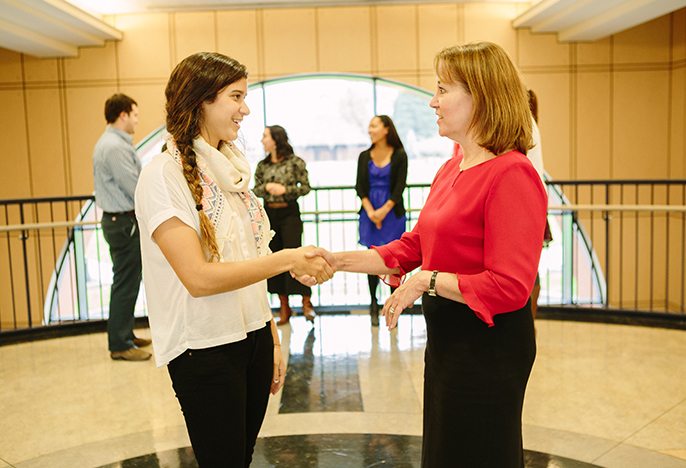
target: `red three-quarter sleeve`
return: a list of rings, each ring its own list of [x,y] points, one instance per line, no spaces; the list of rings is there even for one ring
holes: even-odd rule
[[[531,292],[539,263],[546,217],[547,195],[539,176],[526,156],[517,152],[510,152],[464,171],[460,170],[461,157],[451,158],[441,169],[433,182],[430,194],[414,229],[398,240],[376,249],[388,268],[400,268],[401,275],[389,278],[388,284],[397,285],[401,276],[420,266],[424,270],[434,270],[457,274],[460,290],[467,304],[481,320],[491,326],[495,315],[516,310],[524,306]]]
[[[458,274],[459,287],[467,303],[483,320],[492,325],[494,315],[519,309],[525,305],[530,295],[536,275],[542,247],[547,207],[547,199],[539,177],[533,169],[521,163],[501,172],[493,179],[484,203],[484,222],[483,271],[475,274]]]

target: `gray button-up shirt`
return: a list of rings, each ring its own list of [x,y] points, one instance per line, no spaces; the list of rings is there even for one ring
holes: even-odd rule
[[[134,194],[138,178],[142,168],[141,162],[137,155],[131,135],[108,124],[106,130],[95,145],[93,156],[93,169],[96,203],[105,212],[126,212],[134,209]]]

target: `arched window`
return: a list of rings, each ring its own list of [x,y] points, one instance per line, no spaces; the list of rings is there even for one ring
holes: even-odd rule
[[[371,119],[376,115],[386,114],[393,119],[409,158],[408,184],[430,183],[438,168],[452,154],[453,142],[438,135],[434,110],[428,107],[432,94],[425,90],[382,78],[347,74],[317,74],[292,76],[250,84],[246,101],[251,113],[241,124],[238,143],[254,169],[258,161],[265,156],[261,143],[264,128],[268,125],[280,125],[286,129],[295,153],[306,161],[312,186],[355,185],[357,155],[371,144],[367,130]],[[144,164],[162,147],[163,125],[140,145],[139,152]]]
[[[246,101],[251,113],[241,124],[238,142],[253,168],[265,156],[261,142],[265,125],[281,125],[286,129],[295,152],[307,162],[312,187],[337,187],[338,191],[316,190],[301,200],[306,225],[303,241],[337,250],[357,248],[357,213],[359,201],[351,187],[355,185],[357,159],[360,152],[369,147],[368,124],[375,115],[385,114],[393,119],[409,158],[408,185],[423,185],[406,191],[409,214],[408,229],[414,225],[436,171],[452,154],[453,142],[438,135],[434,110],[428,106],[432,93],[412,86],[376,77],[346,74],[318,74],[291,76],[250,84]],[[601,271],[583,228],[572,217],[549,216],[555,238],[541,260],[541,304],[597,304],[603,302],[605,288]],[[323,306],[367,304],[369,299],[365,279],[360,275],[337,275],[339,284],[333,281],[317,288],[314,299]],[[84,257],[87,271],[111,282],[109,256],[106,243],[101,239],[99,243],[86,246]],[[103,317],[107,308],[109,284],[103,284],[77,285],[88,290],[89,303],[86,308],[90,318]],[[144,164],[160,151],[166,131],[163,124],[139,143],[138,152]],[[57,268],[46,303],[46,323],[50,323],[57,305],[62,275],[73,276],[72,269]],[[550,189],[551,205],[566,204],[558,190]],[[96,220],[95,208],[91,206],[81,215],[83,220]],[[64,259],[57,263],[67,265],[73,249],[64,248]],[[138,304],[137,315],[144,314],[143,304]],[[573,261],[580,254],[581,267]]]

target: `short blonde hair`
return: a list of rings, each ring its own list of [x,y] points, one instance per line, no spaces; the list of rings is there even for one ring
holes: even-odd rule
[[[439,52],[434,59],[434,67],[436,74],[441,81],[463,86],[472,97],[474,109],[469,129],[473,130],[477,144],[496,155],[515,149],[524,154],[533,146],[532,137],[533,127],[526,89],[521,76],[507,52],[496,44],[483,41],[446,48]]]

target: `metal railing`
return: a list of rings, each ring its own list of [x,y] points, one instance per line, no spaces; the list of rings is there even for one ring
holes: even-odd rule
[[[549,218],[554,241],[543,251],[539,270],[542,288],[539,302],[540,306],[599,312],[648,313],[658,316],[681,319],[686,314],[684,302],[686,253],[686,181],[557,181],[549,183]],[[109,252],[98,223],[100,216],[91,196],[0,201],[4,222],[0,227],[0,275],[0,332],[39,328],[48,326],[102,321],[107,318],[111,280]],[[305,224],[304,243],[318,245],[333,251],[364,249],[356,243],[359,204],[354,189],[348,186],[318,187],[300,201]],[[313,289],[313,300],[320,310],[344,308],[366,307],[370,300],[365,276],[340,272],[329,282]],[[405,193],[409,230],[413,227],[429,192],[428,185],[409,185]],[[137,316],[146,316],[143,293],[137,307]],[[390,291],[382,288],[382,301]]]
[[[576,181],[553,181],[548,188],[561,202],[559,207],[549,206],[549,215],[553,213],[564,230],[583,229],[586,246],[569,246],[562,263],[577,261],[582,251],[594,256],[592,275],[603,278],[602,302],[599,306],[607,310],[672,315],[678,318],[686,313],[684,298],[686,279],[684,268],[686,264],[686,180],[633,180],[611,181],[580,180]],[[582,306],[572,301],[569,306]],[[570,237],[563,234],[563,240]]]

